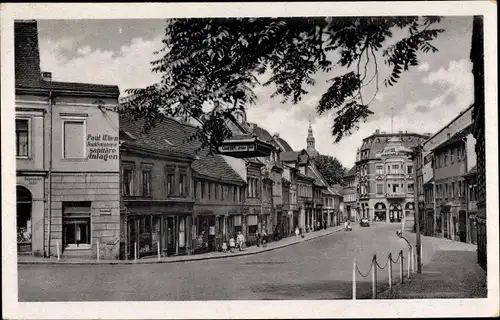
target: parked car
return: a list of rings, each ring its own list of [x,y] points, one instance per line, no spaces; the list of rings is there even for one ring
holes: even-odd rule
[[[369,220],[366,218],[362,218],[360,221],[360,226],[363,227],[369,227],[370,225]]]

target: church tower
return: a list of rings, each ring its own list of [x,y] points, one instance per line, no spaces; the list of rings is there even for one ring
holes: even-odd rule
[[[311,126],[311,121],[309,121],[308,135],[306,140],[307,146],[307,151],[311,157],[315,157],[318,153],[315,148],[315,139],[313,135],[312,124]]]

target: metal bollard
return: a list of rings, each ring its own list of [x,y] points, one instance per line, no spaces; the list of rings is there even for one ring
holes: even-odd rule
[[[388,260],[389,258],[388,265],[389,281],[389,289],[392,290],[392,255],[393,254],[389,253]]]
[[[408,258],[407,275],[409,279],[410,277],[411,270],[412,258],[412,248],[410,248],[408,254]]]
[[[60,251],[59,240],[57,240],[56,243],[57,261],[60,261]]]
[[[404,269],[403,254],[403,250],[401,250],[399,254],[400,258],[400,283],[403,284],[404,282]]]
[[[97,261],[101,260],[100,259],[100,244],[98,240],[97,242]]]
[[[355,300],[356,300],[356,259],[354,259],[353,262],[352,282],[352,299]]]
[[[137,260],[137,242],[134,242],[134,260]]]
[[[377,295],[377,271],[376,258],[376,254],[373,255],[372,264],[372,299],[376,299]]]

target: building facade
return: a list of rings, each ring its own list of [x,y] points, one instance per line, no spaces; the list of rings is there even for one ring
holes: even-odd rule
[[[440,204],[436,200],[438,193],[434,171],[435,159],[432,149],[445,142],[453,135],[471,125],[472,106],[469,106],[453,119],[445,126],[426,140],[419,146],[415,148],[414,157],[414,163],[417,179],[417,187],[419,194],[424,194],[424,203],[420,205],[419,212],[421,231],[425,234],[443,237],[443,225]],[[471,157],[472,149],[467,153],[467,157]],[[468,145],[470,149],[472,139],[469,139]]]
[[[356,164],[358,184],[357,183],[358,200],[357,204],[360,218],[365,217],[372,221],[382,221],[396,223],[402,223],[406,216],[414,214],[414,176],[412,156],[412,147],[416,146],[423,142],[429,136],[413,133],[401,132],[394,134],[389,134],[376,130],[374,134],[364,139],[361,147],[358,152]]]
[[[114,110],[118,103],[119,89],[114,86],[52,81],[51,73],[40,71],[37,25],[36,21],[15,21],[15,39],[16,136],[18,251],[40,256],[93,257],[99,256],[110,259],[117,259],[119,254],[120,230],[119,217],[119,160],[118,115]]]
[[[343,197],[344,210],[342,215],[339,220],[341,223],[347,220],[355,222],[354,221],[358,220],[358,214],[357,200],[358,196],[357,189],[357,170],[355,165],[344,175],[344,178]]]
[[[434,180],[436,187],[436,205],[440,210],[440,216],[442,232],[442,236],[455,241],[466,242],[467,238],[468,205],[467,184],[466,177],[468,173],[476,164],[476,158],[475,153],[471,151],[476,142],[471,133],[471,124],[465,128],[452,135],[449,132],[448,139],[439,145],[432,149],[433,156]]]

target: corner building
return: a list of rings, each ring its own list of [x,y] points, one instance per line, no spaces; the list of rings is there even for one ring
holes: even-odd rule
[[[414,214],[414,178],[413,163],[411,157],[413,147],[423,142],[429,136],[413,133],[401,132],[395,133],[387,133],[376,130],[374,134],[364,139],[361,147],[358,151],[356,164],[357,172],[357,188],[358,200],[356,205],[360,218],[366,217],[371,221],[378,221],[396,223],[401,222],[405,216]]]

